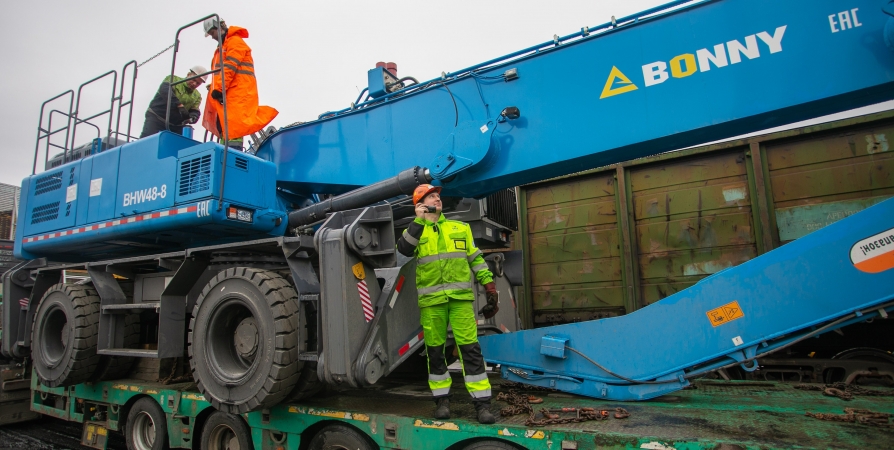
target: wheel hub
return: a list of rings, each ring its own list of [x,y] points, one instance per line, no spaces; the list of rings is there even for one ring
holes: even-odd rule
[[[254,317],[247,317],[240,322],[235,331],[234,336],[234,343],[237,351],[241,357],[249,360],[253,359],[257,351],[259,341],[257,328]]]

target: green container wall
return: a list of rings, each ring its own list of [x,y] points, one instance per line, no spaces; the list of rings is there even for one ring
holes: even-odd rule
[[[557,324],[614,316],[646,306],[690,286],[706,276],[741,263],[894,195],[894,110],[829,123],[663,154],[520,187],[520,229],[517,244],[524,252],[526,273],[522,310],[527,327]]]

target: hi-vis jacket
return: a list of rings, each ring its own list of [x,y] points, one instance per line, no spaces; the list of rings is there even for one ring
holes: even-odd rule
[[[223,43],[223,71],[226,84],[226,95],[228,131],[230,140],[252,134],[260,130],[272,121],[278,113],[277,109],[267,106],[259,106],[258,93],[251,50],[243,40],[249,36],[247,29],[230,25]],[[203,126],[219,139],[223,133],[223,104],[211,98],[209,93],[205,107]],[[221,90],[221,76],[219,72],[212,75],[211,91]],[[216,50],[211,65],[213,70],[219,69],[219,56]],[[218,118],[222,130],[218,132]]]
[[[493,276],[482,256],[482,252],[475,247],[470,227],[463,222],[447,220],[442,213],[436,223],[417,217],[404,232],[398,242],[398,251],[407,256],[417,256],[416,281],[420,308],[445,303],[451,298],[459,300],[474,300],[472,272],[480,284],[484,285],[493,281]]]

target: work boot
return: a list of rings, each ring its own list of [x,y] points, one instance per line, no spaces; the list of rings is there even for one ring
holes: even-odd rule
[[[437,406],[434,414],[435,419],[441,419],[441,420],[450,418],[449,403],[449,397],[440,397],[435,400]]]
[[[490,400],[483,400],[474,402],[474,406],[477,413],[477,419],[479,423],[484,424],[491,424],[495,423],[496,419],[490,410]]]

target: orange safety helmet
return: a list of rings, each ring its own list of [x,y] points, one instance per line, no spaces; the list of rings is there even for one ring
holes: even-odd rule
[[[413,197],[413,201],[414,205],[416,205],[425,198],[424,197],[433,192],[440,193],[442,188],[438,186],[434,186],[430,184],[421,184],[414,190]]]

